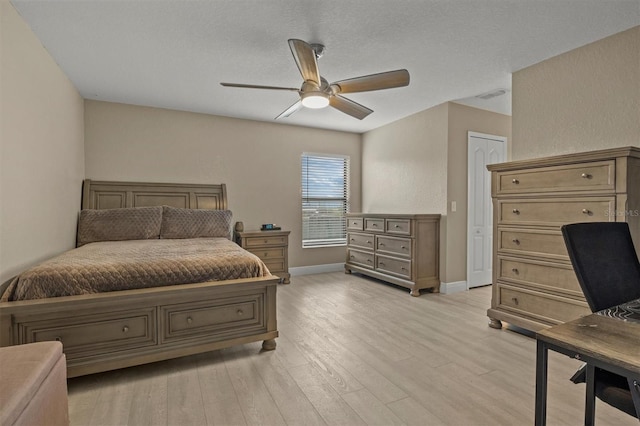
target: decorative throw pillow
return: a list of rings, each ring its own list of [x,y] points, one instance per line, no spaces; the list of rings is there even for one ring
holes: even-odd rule
[[[193,209],[179,208],[163,206],[163,212],[160,238],[167,239],[199,238],[202,237],[220,237],[231,239],[231,228],[232,212],[228,210]]]
[[[122,208],[98,210],[89,209],[81,210],[79,219],[77,241],[78,247],[91,242],[151,239],[159,239],[162,220],[162,206],[152,207]]]

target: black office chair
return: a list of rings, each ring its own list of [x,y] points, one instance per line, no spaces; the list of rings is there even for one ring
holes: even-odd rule
[[[583,292],[592,312],[596,312],[605,309],[640,298],[640,267],[627,222],[596,222],[594,223],[581,223],[565,225],[561,228],[570,259]],[[638,418],[628,383],[625,377],[601,369],[595,368],[595,395],[604,402],[627,413],[632,416]],[[586,378],[586,369],[584,365],[571,379],[575,383],[584,383]],[[637,388],[633,392],[639,392]]]

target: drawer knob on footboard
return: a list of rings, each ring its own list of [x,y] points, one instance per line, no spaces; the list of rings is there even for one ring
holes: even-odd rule
[[[56,341],[63,343],[62,338],[60,336],[56,336],[55,338],[55,342]]]
[[[584,209],[583,208],[582,213],[587,215],[591,215],[592,213],[591,211],[587,209]]]
[[[587,179],[591,179],[592,177],[593,176],[587,173],[583,173],[582,172],[581,177]]]
[[[193,321],[192,317],[187,317],[187,319],[186,319],[188,324],[191,324]]]
[[[519,180],[514,178],[513,180],[512,178],[512,183],[514,184],[518,184],[520,183]]]
[[[125,325],[122,329],[123,334],[124,333],[127,333],[129,331],[129,327]]]

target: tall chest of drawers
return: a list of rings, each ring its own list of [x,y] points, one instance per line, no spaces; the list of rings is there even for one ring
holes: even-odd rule
[[[627,147],[530,160],[517,161],[487,166],[492,176],[493,221],[493,283],[491,308],[487,312],[491,327],[501,328],[503,321],[533,331],[577,318],[590,312],[570,262],[560,230],[561,226],[568,223],[610,221],[628,221],[637,248],[640,247],[640,148]]]
[[[357,272],[411,289],[411,296],[420,296],[420,289],[431,288],[435,292],[439,291],[440,284],[439,273],[439,234],[440,214],[405,215],[395,214],[377,214],[349,213],[347,217],[347,253],[345,267],[345,273]]]

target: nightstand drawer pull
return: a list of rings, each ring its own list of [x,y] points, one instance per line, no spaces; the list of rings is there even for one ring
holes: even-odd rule
[[[519,209],[514,209],[511,211],[515,214],[520,214],[520,213]]]
[[[123,334],[124,333],[127,333],[129,331],[129,327],[125,325],[122,329]]]
[[[519,303],[519,301],[517,297],[512,297],[511,300],[515,303],[513,304],[518,305]]]
[[[186,320],[188,324],[192,324],[193,322],[193,321],[192,317],[187,317]]]
[[[514,244],[519,245],[520,243],[520,241],[516,238],[515,237],[512,241]]]
[[[512,272],[516,274],[519,274],[519,270],[516,268],[512,268]]]
[[[514,184],[518,184],[520,183],[519,180],[514,178],[513,180],[512,178],[512,183]]]
[[[587,179],[591,179],[592,177],[592,175],[587,173],[583,173],[582,172],[581,177]]]

